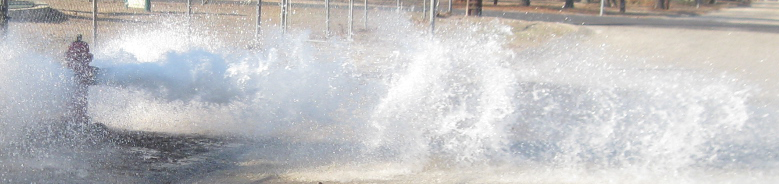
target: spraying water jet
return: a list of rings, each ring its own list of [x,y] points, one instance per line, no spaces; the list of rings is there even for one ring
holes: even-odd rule
[[[35,124],[47,111],[67,111],[58,105],[67,102],[59,86],[73,74],[32,54],[14,53],[0,65],[25,71],[0,74],[0,86],[25,90],[40,88],[53,92],[22,93],[14,90],[3,91],[0,102],[13,105],[16,99],[35,101],[18,106],[23,110],[1,109],[3,148],[9,154],[25,153],[6,140],[28,139],[33,152],[47,155],[42,157],[3,155],[3,170],[13,181],[62,181],[191,182],[205,181],[286,182],[402,182],[547,183],[638,183],[658,181],[665,183],[720,183],[747,178],[761,182],[773,181],[769,175],[776,172],[775,110],[753,106],[747,102],[754,90],[750,84],[730,79],[735,77],[691,70],[650,70],[603,64],[613,60],[641,60],[616,54],[606,47],[580,47],[580,32],[535,43],[539,37],[520,37],[533,31],[554,32],[549,26],[489,19],[436,20],[436,35],[430,37],[429,30],[397,12],[384,12],[370,18],[377,28],[357,35],[353,42],[337,37],[320,42],[310,42],[314,31],[291,29],[264,29],[258,48],[246,49],[229,45],[243,37],[222,38],[205,30],[194,30],[197,39],[189,39],[176,25],[150,30],[149,26],[121,33],[117,38],[107,41],[93,64],[100,67],[98,85],[90,87],[89,116],[110,128],[105,141],[78,152],[55,146],[34,145],[78,144],[77,140],[48,143],[37,133],[14,135],[18,121],[44,130],[48,126]],[[18,80],[30,78],[30,74],[52,73],[29,87]],[[31,70],[15,61],[37,61]],[[522,50],[509,46],[530,42]],[[63,137],[53,132],[50,141]],[[728,173],[720,178],[709,177],[719,173]],[[35,180],[34,173],[48,178]],[[26,158],[18,162],[5,161],[17,158]],[[247,27],[254,28],[253,20]]]

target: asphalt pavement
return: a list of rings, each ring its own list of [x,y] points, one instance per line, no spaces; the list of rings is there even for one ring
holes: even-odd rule
[[[594,33],[585,41],[594,47],[606,46],[610,50],[631,59],[612,61],[621,66],[649,69],[682,69],[698,71],[708,71],[716,77],[726,75],[757,87],[754,101],[764,104],[768,103],[775,107],[779,107],[779,72],[775,72],[779,66],[779,35],[777,31],[779,27],[779,2],[775,1],[752,2],[752,7],[727,8],[701,16],[685,18],[598,18],[592,19],[601,21],[614,20],[605,25],[599,25],[592,23],[583,23]],[[634,21],[636,24],[620,24],[620,21]]]
[[[762,1],[763,2],[753,2],[751,7],[737,7],[727,9],[727,13],[717,12],[701,16],[683,17],[632,17],[610,16],[584,15],[554,14],[543,13],[525,12],[488,11],[484,11],[482,16],[491,17],[498,17],[512,19],[531,21],[557,22],[577,25],[598,26],[638,26],[649,27],[672,28],[702,29],[709,30],[738,30],[773,33],[779,33],[779,3]],[[455,11],[455,13],[464,13]]]

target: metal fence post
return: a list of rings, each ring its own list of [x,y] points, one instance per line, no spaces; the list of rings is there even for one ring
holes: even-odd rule
[[[470,16],[470,10],[469,12],[470,8],[470,1],[472,0],[466,0],[465,16]]]
[[[191,27],[192,21],[192,5],[191,7],[192,0],[187,0],[187,13],[186,32],[186,37],[188,44],[191,42],[192,36],[192,25]]]
[[[450,14],[451,16],[452,8],[452,0],[449,0],[448,3],[448,11]]]
[[[364,0],[364,28],[366,29],[368,28],[367,24],[368,18],[368,0]]]
[[[261,31],[261,26],[262,18],[261,20],[262,6],[262,0],[257,0],[256,21],[256,27],[255,34],[255,38],[259,38]]]
[[[329,37],[330,35],[330,0],[325,0],[326,17],[325,18],[326,28],[325,33],[326,37]]]
[[[352,39],[353,31],[353,16],[354,0],[349,0],[349,7],[348,24],[348,39],[350,40]]]
[[[93,50],[98,50],[96,49],[98,45],[97,42],[97,33],[98,35],[97,26],[97,13],[98,9],[97,2],[99,0],[92,0],[93,4],[92,20],[93,28],[93,38],[92,42],[93,42],[92,46]]]
[[[600,5],[600,7],[599,16],[603,16],[604,10],[604,4],[605,0],[601,0]]]
[[[427,17],[427,0],[423,0],[422,7],[423,5],[423,20],[427,18],[426,15]]]
[[[435,28],[435,24],[437,5],[437,0],[430,0],[430,31],[431,35],[434,34]]]
[[[288,0],[280,0],[280,6],[281,10],[280,14],[281,20],[280,24],[281,24],[282,33],[286,33],[287,27],[288,6]]]

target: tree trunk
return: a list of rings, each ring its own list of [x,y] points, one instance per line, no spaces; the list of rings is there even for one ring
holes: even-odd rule
[[[8,28],[8,19],[9,19],[7,15],[8,9],[8,1],[11,1],[9,0],[0,0],[0,40],[4,38],[7,34]]]
[[[656,7],[654,8],[659,9],[663,9],[668,10],[670,7],[670,0],[657,0]]]
[[[497,5],[498,4],[498,0],[494,0],[493,5]]]
[[[468,0],[468,6],[467,15],[470,16],[481,16],[482,8],[482,1],[484,0]]]
[[[574,8],[574,0],[566,0],[564,5],[563,8]]]
[[[620,0],[620,13],[624,14],[626,11],[626,0]]]
[[[531,2],[531,0],[524,0],[522,1],[524,6],[530,6]]]

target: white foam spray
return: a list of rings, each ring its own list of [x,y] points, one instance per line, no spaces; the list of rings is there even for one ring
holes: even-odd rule
[[[64,115],[65,111],[64,105],[69,96],[67,95],[72,87],[70,80],[72,73],[63,68],[56,60],[46,56],[33,54],[32,49],[22,46],[15,40],[10,39],[0,44],[0,65],[4,70],[0,75],[0,105],[1,103],[0,114],[0,144],[9,144],[19,140],[12,139],[19,134],[26,125],[51,119],[57,119]]]

